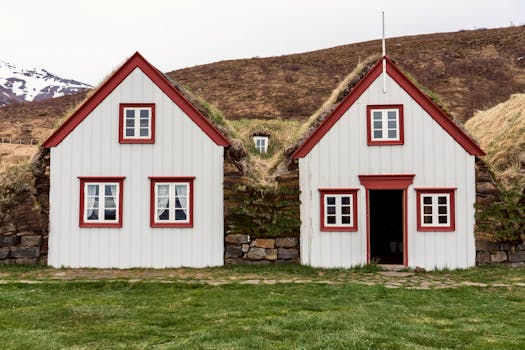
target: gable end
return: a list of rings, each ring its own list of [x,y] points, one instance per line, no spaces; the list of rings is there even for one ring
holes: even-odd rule
[[[77,109],[43,144],[43,147],[48,148],[58,146],[64,138],[72,132],[102,101],[133,71],[138,68],[177,105],[200,127],[203,132],[219,146],[230,147],[229,141],[171,84],[166,77],[147,61],[144,58],[140,53],[136,52],[120,68],[95,90],[95,92],[83,103]]]
[[[389,58],[385,57],[379,60],[375,65],[355,87],[323,121],[314,131],[299,147],[291,156],[292,160],[305,157],[331,128],[382,73],[382,65],[383,59],[386,61],[386,71],[389,76],[406,91],[409,96],[417,103],[457,142],[471,155],[482,156],[486,154],[468,134],[464,131],[450,118],[435,103],[401,72]]]

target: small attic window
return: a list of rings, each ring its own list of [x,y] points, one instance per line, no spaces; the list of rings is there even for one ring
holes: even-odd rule
[[[260,153],[267,153],[269,138],[268,136],[253,136],[253,138],[256,150]]]

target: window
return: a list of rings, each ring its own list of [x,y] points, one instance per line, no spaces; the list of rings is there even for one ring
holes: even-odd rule
[[[122,227],[122,213],[123,183],[124,177],[79,177],[80,181],[80,216],[79,223],[80,227]]]
[[[260,153],[266,153],[268,148],[268,144],[269,138],[266,136],[254,136],[253,139],[255,144],[256,150]]]
[[[320,189],[320,210],[321,214],[320,218],[321,222],[321,231],[357,231],[357,189]]]
[[[119,143],[154,143],[155,125],[155,104],[120,104],[119,129]]]
[[[193,183],[194,177],[150,177],[151,183],[151,194],[150,223],[151,227],[193,227]]]
[[[380,105],[370,106],[367,106],[367,133],[368,145],[400,145],[404,144],[404,138],[403,105]]]
[[[454,193],[455,189],[445,189],[416,189],[417,195],[417,221],[418,231],[455,231],[455,204]]]

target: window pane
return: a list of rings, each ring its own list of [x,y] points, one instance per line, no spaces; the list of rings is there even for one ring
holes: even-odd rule
[[[148,128],[149,126],[149,119],[141,119],[140,122],[140,127],[143,127]]]
[[[388,120],[395,120],[397,115],[397,112],[395,111],[389,111],[387,112]]]
[[[342,197],[341,200],[342,205],[349,205],[350,203],[350,197],[346,196],[344,197]]]
[[[388,133],[388,138],[392,139],[396,139],[397,137],[397,131],[395,130],[389,130]]]
[[[426,204],[432,204],[432,197],[425,196],[424,198],[423,196],[423,203]]]
[[[336,207],[334,206],[328,206],[327,209],[327,214],[335,214],[336,212]]]
[[[144,137],[149,135],[149,130],[146,128],[141,128],[140,131],[140,136],[143,136]]]
[[[115,197],[106,197],[105,200],[105,208],[116,208],[116,206]]]
[[[124,136],[132,136],[130,137],[134,136],[134,129],[128,128],[126,128],[126,135]]]
[[[176,211],[175,209],[175,220],[178,221],[182,221],[187,219],[186,211],[181,209],[177,209]]]
[[[327,223],[330,224],[335,224],[336,222],[336,217],[334,216],[327,216]]]
[[[135,111],[131,109],[127,109],[126,112],[126,118],[134,118],[135,114]]]
[[[375,131],[374,132],[374,138],[378,139],[382,138],[382,132],[381,130],[377,130]]]
[[[131,128],[133,128],[135,124],[134,121],[134,119],[126,119],[126,127]]]
[[[441,224],[447,224],[448,220],[447,221],[447,216],[445,215],[440,215],[438,218],[438,222]]]
[[[160,196],[168,196],[169,194],[169,185],[157,185],[157,195]]]
[[[424,223],[427,224],[431,224],[432,222],[432,216],[424,216]]]
[[[351,224],[351,217],[349,216],[342,216],[342,224]]]
[[[447,207],[445,206],[439,206],[438,211],[439,214],[447,214]]]
[[[157,208],[161,209],[165,208],[169,208],[169,197],[158,197],[157,200]]]
[[[396,129],[397,128],[396,123],[396,121],[388,121],[388,128],[392,129]]]
[[[373,125],[374,129],[381,129],[382,127],[382,122],[380,121],[374,121]]]
[[[140,118],[143,119],[149,119],[149,109],[141,109],[140,112]]]
[[[110,196],[116,196],[117,192],[117,185],[106,185],[105,188],[105,195]]]
[[[97,185],[89,185],[87,186],[88,190],[88,194],[89,196],[98,195],[99,193],[99,186]]]
[[[87,212],[87,220],[98,220],[98,209],[88,209]]]
[[[335,205],[335,197],[327,197],[327,204],[331,205]]]
[[[439,196],[438,199],[438,204],[446,204],[447,202],[447,197],[445,196]]]
[[[342,214],[344,214],[349,215],[351,212],[351,207],[349,206],[343,206],[342,209]]]
[[[187,186],[185,185],[175,185],[175,195],[178,196],[186,196],[187,194]]]
[[[116,210],[114,209],[110,209],[112,210],[105,210],[104,219],[107,220],[115,220],[116,218]]]
[[[169,213],[168,209],[159,209],[161,210],[157,210],[157,220],[169,220]]]
[[[87,207],[91,209],[100,207],[99,206],[99,197],[88,197],[88,200]]]
[[[382,118],[382,112],[380,111],[374,111],[373,114],[373,119],[376,120],[381,120]]]
[[[187,197],[177,197],[175,200],[175,208],[182,208],[186,209],[187,207]]]
[[[432,206],[424,206],[423,210],[424,214],[432,214]]]

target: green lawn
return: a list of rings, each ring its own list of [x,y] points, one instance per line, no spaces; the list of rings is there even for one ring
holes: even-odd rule
[[[336,277],[345,271],[274,266],[273,270],[279,278],[331,276],[339,280],[337,284],[313,283],[242,284],[235,282],[214,286],[191,279],[183,281],[167,277],[163,279],[145,279],[138,282],[108,280],[92,281],[80,280],[58,281],[51,278],[27,279],[28,275],[64,271],[40,268],[0,267],[0,276],[5,284],[0,284],[0,343],[2,349],[112,349],[116,348],[147,349],[195,348],[200,349],[364,349],[525,349],[525,286],[497,287],[473,287],[463,286],[442,289],[416,290],[405,288],[388,288],[381,282],[372,286]],[[498,281],[505,284],[523,280],[525,269],[478,269],[458,272],[424,273],[423,278],[462,281],[494,282],[494,274]],[[256,267],[226,267],[218,269],[207,269],[208,278],[232,274],[258,276],[263,280],[272,274],[272,269]],[[374,279],[377,274],[349,270],[347,274],[361,280]],[[5,279],[6,274],[23,275],[29,282],[20,283],[15,279]]]

